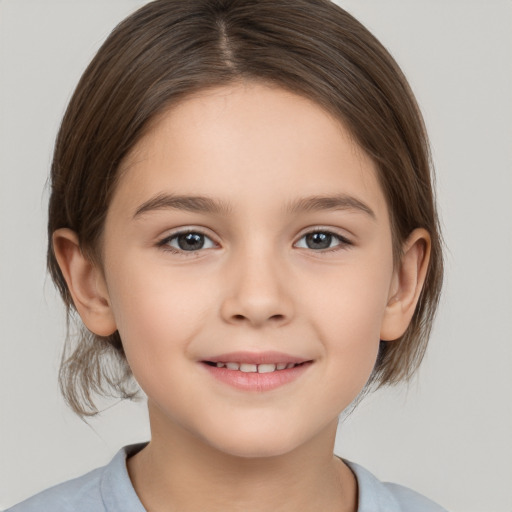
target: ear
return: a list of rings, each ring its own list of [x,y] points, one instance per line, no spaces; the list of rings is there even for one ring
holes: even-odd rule
[[[63,228],[55,231],[52,238],[53,246],[57,261],[64,277],[76,308],[82,320],[88,329],[99,336],[108,336],[117,330],[109,299],[106,283],[101,269],[82,253],[76,233],[69,229]]]
[[[431,240],[428,232],[421,227],[413,231],[403,245],[401,262],[395,271],[391,285],[388,300],[381,327],[381,340],[391,341],[397,339],[404,334],[413,316],[426,276],[430,255]]]

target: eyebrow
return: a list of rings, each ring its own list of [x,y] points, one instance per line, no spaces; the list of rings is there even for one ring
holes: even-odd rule
[[[183,210],[198,213],[207,213],[212,214],[227,215],[232,212],[232,208],[228,203],[205,196],[191,196],[167,194],[160,194],[151,198],[145,202],[135,211],[134,218],[141,216],[147,212],[170,209]],[[314,196],[302,198],[288,204],[286,209],[289,213],[294,214],[305,212],[328,210],[347,210],[358,211],[366,214],[375,220],[376,216],[372,209],[357,198],[344,194],[333,196]]]
[[[371,217],[374,220],[376,220],[376,216],[373,210],[366,204],[355,197],[344,194],[332,196],[315,196],[302,198],[288,205],[288,211],[295,214],[301,212],[306,212],[328,210],[350,210],[364,213]]]
[[[134,219],[148,212],[160,210],[172,209],[183,210],[192,212],[203,213],[220,214],[225,215],[230,213],[231,209],[227,203],[204,196],[190,196],[167,194],[160,194],[144,202],[135,212]]]

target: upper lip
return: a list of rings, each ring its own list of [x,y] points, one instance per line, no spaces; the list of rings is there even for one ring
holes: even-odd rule
[[[290,363],[299,364],[312,360],[276,351],[256,352],[238,351],[240,352],[233,352],[217,355],[203,359],[204,362],[211,362],[215,363],[220,362],[226,363],[233,362],[244,364],[253,364],[257,365],[261,364]]]

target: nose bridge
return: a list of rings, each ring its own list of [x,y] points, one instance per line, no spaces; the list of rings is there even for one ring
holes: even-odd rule
[[[286,281],[286,272],[284,263],[277,247],[267,241],[256,241],[248,242],[237,248],[227,266],[228,279],[229,283],[222,307],[222,314],[226,321],[238,323],[243,322],[255,326],[259,326],[269,322],[282,324],[290,320],[293,313],[291,298],[289,292],[289,285]]]

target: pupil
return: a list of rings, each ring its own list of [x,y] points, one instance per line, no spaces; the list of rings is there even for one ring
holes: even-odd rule
[[[312,233],[306,236],[306,242],[308,247],[312,249],[325,249],[330,247],[332,239],[332,235],[325,233]]]
[[[198,233],[186,233],[188,234],[178,235],[178,244],[181,250],[190,251],[198,250],[202,248],[204,244],[204,236]]]

